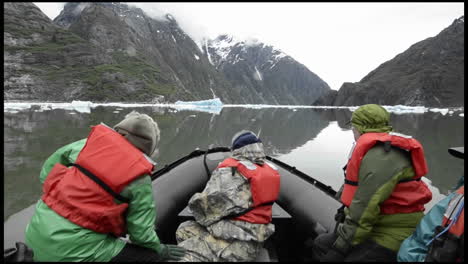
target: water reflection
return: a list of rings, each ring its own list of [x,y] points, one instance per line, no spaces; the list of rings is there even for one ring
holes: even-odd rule
[[[150,115],[157,121],[161,130],[161,139],[157,161],[161,166],[175,160],[197,148],[205,149],[211,146],[229,146],[233,134],[242,129],[249,129],[259,134],[264,143],[267,153],[287,162],[317,179],[337,189],[341,183],[343,175],[341,168],[345,163],[353,140],[352,133],[346,125],[352,114],[348,109],[298,109],[276,108],[253,109],[237,107],[223,108],[220,115],[193,111],[175,111],[169,108],[159,107],[142,107],[135,110]],[[89,114],[59,109],[44,111],[34,107],[17,113],[4,113],[4,221],[9,216],[34,203],[41,196],[41,188],[38,178],[39,171],[46,158],[63,145],[83,138],[89,133],[89,127],[103,122],[112,126],[125,117],[132,109],[115,107],[95,107]],[[464,133],[463,118],[458,116],[444,116],[433,112],[422,114],[391,115],[392,123],[396,131],[411,135],[422,142],[426,153],[430,172],[427,176],[437,190],[444,194],[455,184],[459,176],[463,174],[463,161],[448,156],[447,147],[464,145]]]

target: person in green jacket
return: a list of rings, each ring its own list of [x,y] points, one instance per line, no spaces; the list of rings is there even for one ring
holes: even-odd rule
[[[314,258],[324,262],[332,262],[349,261],[353,262],[368,261],[396,262],[396,255],[402,241],[414,231],[418,223],[424,215],[424,205],[431,200],[432,195],[425,183],[420,178],[427,173],[427,168],[422,147],[418,141],[406,135],[392,132],[392,128],[389,124],[389,114],[381,105],[369,104],[360,107],[353,112],[351,120],[352,130],[356,141],[351,150],[348,162],[345,168],[345,182],[336,196],[343,204],[335,217],[337,224],[334,232],[319,235],[314,241],[312,247],[312,254]]]
[[[150,157],[156,153],[160,134],[157,124],[150,116],[133,111],[112,129],[104,125],[94,126],[88,138],[77,141],[60,148],[45,161],[39,176],[45,194],[37,203],[34,214],[26,228],[26,243],[34,252],[34,261],[64,261],[68,262],[89,261],[107,262],[112,261],[152,261],[177,260],[184,255],[185,250],[175,245],[161,244],[155,230],[155,207],[150,176],[154,163]],[[111,160],[116,157],[123,157],[122,163],[130,156],[130,152],[134,153],[147,173],[130,178],[130,182],[123,184],[120,193],[112,193],[115,187],[109,187],[112,177],[125,177],[127,171],[120,172],[117,167],[121,164],[107,164],[116,170],[98,174],[99,160],[92,161],[93,157],[100,157],[105,167],[105,160]],[[110,223],[120,223],[112,229],[104,222],[90,223],[89,219],[111,219]],[[90,215],[89,211],[91,206],[105,206],[110,210],[102,210]],[[74,171],[66,193],[62,190],[70,171]],[[97,205],[101,200],[92,197],[111,197],[109,204]],[[100,179],[94,181],[82,171],[86,164],[89,173]],[[50,196],[56,195],[61,193],[63,199],[48,200]],[[92,229],[103,230],[124,230],[115,234],[107,231],[99,232]],[[89,215],[88,220],[83,220],[80,210]],[[103,131],[103,136],[92,142],[99,131]],[[104,143],[109,134],[112,138],[111,143]],[[68,174],[60,174],[60,168]],[[115,215],[115,209],[122,210]],[[114,142],[120,142],[118,146],[114,146]],[[90,151],[92,146],[100,146]],[[95,168],[88,164],[97,164]],[[79,197],[84,192],[87,196]],[[111,189],[106,191],[104,185]],[[74,189],[80,190],[73,194]],[[121,224],[119,218],[124,220]],[[99,185],[99,180],[104,183]],[[63,167],[73,165],[73,167]]]

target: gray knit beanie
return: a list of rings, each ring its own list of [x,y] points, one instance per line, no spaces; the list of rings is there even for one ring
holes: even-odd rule
[[[117,132],[123,136],[131,143],[140,150],[152,158],[154,158],[153,156],[156,152],[156,148],[160,138],[160,131],[156,122],[149,116],[145,114],[141,114],[135,111],[133,111],[126,115],[124,120],[115,125],[114,128]]]

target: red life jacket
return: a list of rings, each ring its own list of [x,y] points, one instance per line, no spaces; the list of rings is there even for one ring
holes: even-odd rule
[[[397,184],[389,198],[380,205],[381,214],[387,214],[408,213],[424,211],[424,205],[432,199],[432,194],[424,182],[420,181],[421,177],[427,174],[428,170],[422,146],[418,141],[412,138],[386,133],[365,133],[359,137],[357,141],[351,157],[348,162],[346,167],[345,182],[341,198],[341,200],[345,206],[349,207],[352,201],[358,186],[358,178],[361,161],[367,152],[378,142],[389,142],[393,146],[410,151],[413,168],[415,172],[415,176],[409,181],[402,181]]]
[[[112,233],[118,236],[125,234],[126,228],[124,213],[128,206],[127,203],[116,204],[114,197],[76,167],[66,167],[58,162],[49,173],[44,183],[42,200],[59,215],[80,226],[101,233]],[[104,125],[97,125],[92,128],[85,145],[77,157],[76,163],[90,172],[112,189],[117,194],[121,192],[125,186],[138,177],[150,173],[154,165],[146,159],[141,151],[112,129]]]
[[[452,219],[455,215],[454,215],[456,211],[458,203],[460,199],[464,199],[464,186],[461,186],[456,192],[457,194],[450,201],[445,213],[444,212],[444,217],[442,222],[442,226],[446,227],[447,226],[451,223]],[[450,228],[448,232],[454,235],[458,238],[464,233],[464,205],[460,215],[456,221]]]
[[[250,184],[253,202],[253,209],[242,215],[232,219],[253,223],[262,224],[270,223],[272,219],[272,207],[273,203],[278,197],[280,189],[280,176],[277,170],[274,169],[266,163],[262,165],[254,164],[255,163],[246,164],[233,158],[226,158],[217,168],[230,167],[235,167],[240,174],[247,178]]]

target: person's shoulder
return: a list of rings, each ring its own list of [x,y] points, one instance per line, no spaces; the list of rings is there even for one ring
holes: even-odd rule
[[[411,156],[409,151],[392,146],[391,148],[385,147],[383,143],[377,143],[366,153],[362,161],[366,163],[381,164],[382,162],[391,163],[398,167],[402,164],[411,164]]]

